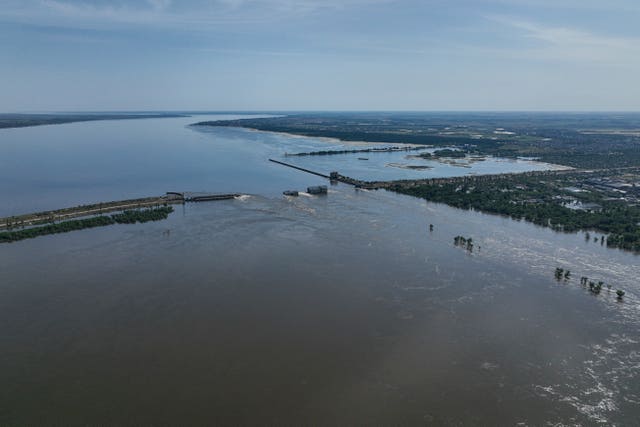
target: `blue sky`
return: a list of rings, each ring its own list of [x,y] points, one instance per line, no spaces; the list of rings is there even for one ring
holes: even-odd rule
[[[136,0],[132,1],[0,0],[0,111],[163,110],[541,110],[640,110],[640,1],[636,0],[265,0]]]

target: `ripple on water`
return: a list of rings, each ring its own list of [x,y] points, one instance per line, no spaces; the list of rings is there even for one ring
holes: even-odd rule
[[[628,420],[619,420],[620,415],[633,416],[633,411],[629,408],[637,407],[640,397],[637,385],[640,380],[640,353],[638,349],[638,341],[625,335],[613,334],[602,344],[594,344],[585,348],[585,352],[591,355],[584,362],[584,369],[578,372],[572,371],[566,371],[564,375],[572,380],[562,384],[544,385],[538,385],[537,389],[540,394],[569,404],[591,421],[600,424],[614,425],[628,422]],[[636,385],[635,390],[629,385]]]

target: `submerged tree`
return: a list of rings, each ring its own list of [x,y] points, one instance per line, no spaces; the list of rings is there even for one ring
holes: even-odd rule
[[[473,239],[471,238],[466,238],[462,236],[456,236],[454,239],[454,244],[461,247],[466,248],[467,251],[472,252],[473,250]]]

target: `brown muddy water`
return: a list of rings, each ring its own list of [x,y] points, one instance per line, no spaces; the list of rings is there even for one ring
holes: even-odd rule
[[[357,191],[345,185],[332,186],[327,197],[284,198],[275,191],[315,184],[316,178],[267,165],[264,170],[250,172],[263,179],[264,189],[242,199],[182,206],[164,222],[133,225],[119,225],[0,245],[0,424],[27,425],[262,425],[266,424],[489,425],[635,425],[640,417],[639,257],[586,241],[582,235],[560,234],[522,222],[455,209],[381,191]],[[606,290],[596,298],[579,284],[581,274],[628,291],[622,303]],[[181,132],[197,135],[196,144],[215,145],[215,136],[180,127]],[[474,238],[473,254],[452,244],[456,235]],[[555,267],[571,269],[573,278],[566,282],[553,279]],[[14,211],[35,202],[17,197]],[[37,194],[42,185],[25,182],[24,187]],[[226,133],[224,149],[238,142]],[[92,197],[76,187],[74,195]],[[56,198],[42,198],[52,208]],[[111,195],[111,183],[100,190]],[[222,191],[244,191],[230,185]]]

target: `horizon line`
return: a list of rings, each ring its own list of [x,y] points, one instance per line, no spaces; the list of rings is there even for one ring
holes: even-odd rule
[[[41,114],[158,114],[176,113],[189,114],[222,114],[285,113],[504,113],[532,113],[599,114],[609,113],[628,114],[635,114],[640,113],[640,109],[636,110],[593,110],[561,109],[517,109],[511,110],[487,109],[405,109],[285,109],[172,109],[109,109],[105,110],[28,110],[8,112],[0,112],[0,115]]]

